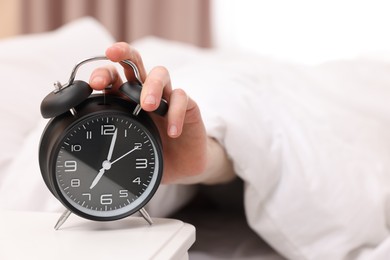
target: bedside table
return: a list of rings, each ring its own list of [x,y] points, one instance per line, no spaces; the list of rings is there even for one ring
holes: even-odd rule
[[[153,218],[154,223],[151,227],[142,217],[129,217],[121,220],[110,222],[98,222],[86,220],[72,214],[62,227],[58,231],[54,230],[54,226],[61,213],[26,212],[12,211],[0,211],[0,259],[14,260],[25,259],[36,259],[43,260],[54,259],[63,260],[91,259],[95,260],[106,259],[134,259],[138,260],[147,259],[161,259],[165,260],[172,259],[176,260],[188,259],[188,250],[195,241],[195,228],[191,225],[172,219]]]

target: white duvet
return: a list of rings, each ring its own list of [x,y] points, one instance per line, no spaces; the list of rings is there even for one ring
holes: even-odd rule
[[[174,87],[183,88],[199,103],[209,134],[223,144],[234,164],[236,174],[245,181],[245,205],[247,220],[252,229],[282,255],[289,259],[390,259],[389,225],[390,221],[390,84],[390,63],[371,59],[339,61],[311,67],[289,64],[262,57],[228,52],[209,51],[153,38],[148,38],[134,43],[141,53],[148,68],[158,65],[165,65],[170,71]],[[0,68],[3,82],[1,88],[3,100],[0,106],[3,124],[0,132],[2,147],[0,161],[0,208],[24,210],[58,210],[62,208],[47,190],[41,179],[37,161],[38,141],[45,122],[39,115],[39,102],[51,89],[52,81],[66,80],[74,63],[86,57],[100,55],[113,40],[96,22],[86,19],[53,33],[14,39],[0,42]],[[149,206],[152,215],[165,215],[187,201],[193,191],[188,186],[170,187],[163,186]],[[91,70],[80,74],[86,81]],[[184,200],[175,201],[183,195]],[[158,207],[163,202],[167,205]]]

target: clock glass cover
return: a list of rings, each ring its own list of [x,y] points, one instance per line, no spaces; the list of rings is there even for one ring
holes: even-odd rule
[[[106,113],[87,117],[75,123],[60,141],[54,156],[56,156],[55,171],[55,177],[57,193],[64,198],[64,202],[80,215],[92,219],[98,219],[108,220],[121,218],[126,215],[130,215],[137,211],[151,198],[158,186],[161,177],[158,173],[161,159],[158,155],[162,153],[157,150],[156,138],[141,124],[126,114]]]

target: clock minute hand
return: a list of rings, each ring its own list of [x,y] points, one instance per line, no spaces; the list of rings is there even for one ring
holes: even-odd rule
[[[112,164],[110,161],[112,156],[116,141],[117,137],[117,129],[116,129],[113,135],[109,149],[107,157],[107,160],[104,161],[102,165],[102,167],[99,171],[97,175],[94,179],[90,187],[91,190],[99,181],[104,174],[106,169],[107,170],[110,169]]]
[[[117,137],[117,129],[116,129],[113,135],[113,138],[112,138],[109,150],[107,157],[107,161],[110,161],[112,156],[116,141]]]

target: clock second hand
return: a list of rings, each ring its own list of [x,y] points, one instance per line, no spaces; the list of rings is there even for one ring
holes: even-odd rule
[[[115,163],[131,153],[139,148],[139,146],[135,146],[134,148],[121,156],[113,161],[112,163],[111,161],[111,165]]]
[[[107,170],[110,169],[112,165],[123,158],[139,148],[139,146],[135,146],[134,148],[121,156],[113,161],[114,162],[109,162],[108,160],[104,161],[102,166],[103,166],[99,171],[98,175],[96,176],[91,185],[90,188],[91,189],[96,185],[104,174],[106,169]]]

